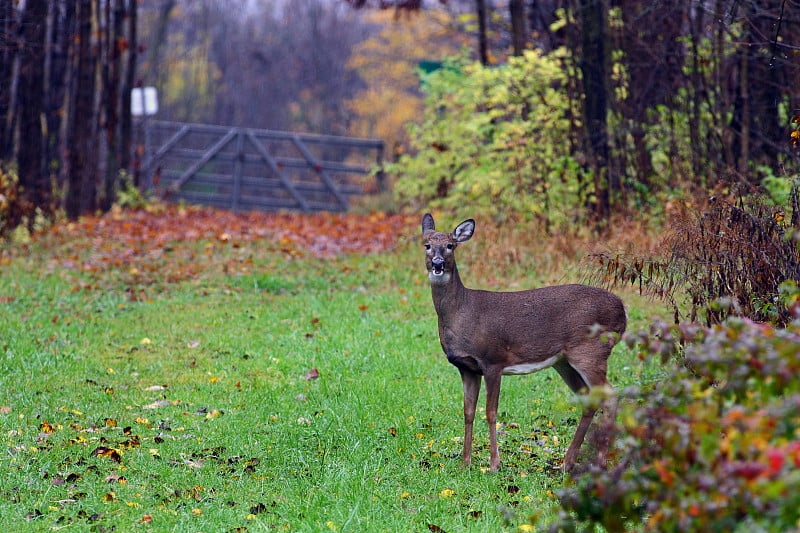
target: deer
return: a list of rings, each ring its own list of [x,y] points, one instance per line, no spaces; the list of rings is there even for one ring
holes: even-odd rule
[[[464,286],[457,270],[455,249],[474,235],[475,221],[470,218],[457,225],[452,233],[437,232],[432,214],[428,213],[422,217],[422,239],[434,307],[438,318],[438,335],[446,359],[460,371],[463,389],[464,432],[462,462],[467,468],[471,462],[474,417],[482,379],[486,386],[486,413],[490,442],[490,469],[495,472],[501,467],[497,439],[497,415],[502,376],[528,374],[553,367],[574,393],[583,394],[593,387],[611,387],[607,379],[607,362],[613,348],[626,329],[627,315],[623,301],[617,296],[601,288],[578,284],[555,285],[513,292],[499,292],[471,289]],[[598,408],[587,402],[563,462],[563,468],[567,473],[573,469],[581,446]],[[610,402],[603,410],[610,421],[616,417],[616,402]],[[598,452],[598,464],[605,466],[607,448],[600,445]]]

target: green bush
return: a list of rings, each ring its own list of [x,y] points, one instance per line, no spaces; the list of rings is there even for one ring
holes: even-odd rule
[[[423,77],[423,86],[427,93],[424,116],[421,123],[409,125],[411,152],[400,157],[397,163],[390,165],[387,170],[396,177],[395,190],[400,202],[416,209],[430,207],[452,210],[468,205],[501,220],[508,216],[540,220],[547,224],[564,224],[579,214],[583,193],[579,181],[579,164],[572,158],[569,143],[569,102],[562,88],[566,81],[560,53],[546,55],[529,49],[523,56],[510,58],[507,64],[492,68],[464,61],[448,63],[441,69]]]
[[[797,531],[800,522],[800,319],[793,320],[785,330],[734,316],[709,329],[684,324],[678,332],[664,323],[655,324],[651,331],[630,336],[627,342],[641,346],[640,358],[660,358],[669,368],[669,376],[652,387],[636,387],[622,391],[615,460],[607,471],[593,467],[575,476],[574,483],[560,493],[561,521],[550,527],[550,531],[574,531],[583,526],[603,525],[607,531]],[[679,365],[673,355],[680,343],[687,343]]]

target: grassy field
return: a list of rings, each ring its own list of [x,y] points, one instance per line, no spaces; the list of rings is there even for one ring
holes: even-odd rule
[[[369,253],[307,253],[309,245],[272,229],[247,232],[248,238],[224,231],[153,235],[134,231],[123,239],[113,231],[97,231],[98,221],[69,226],[27,245],[6,245],[0,261],[0,530],[189,531],[517,531],[537,515],[543,525],[554,511],[556,492],[566,481],[557,467],[573,434],[580,408],[554,371],[504,379],[500,409],[502,470],[488,473],[488,438],[485,423],[476,423],[476,449],[472,469],[459,466],[462,429],[460,378],[441,353],[417,235],[418,223],[412,218],[394,230],[400,241],[390,246],[365,247]],[[465,245],[458,258],[467,285],[497,288],[575,280],[573,271],[562,264],[556,272],[519,249],[506,261],[481,262],[487,250],[506,245],[489,240]],[[619,386],[656,378],[658,373],[621,345],[611,357],[610,380]],[[653,305],[626,293],[632,328],[646,327]],[[126,213],[115,213],[120,225],[126,225]]]

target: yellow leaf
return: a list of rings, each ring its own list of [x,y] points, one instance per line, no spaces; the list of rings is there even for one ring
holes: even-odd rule
[[[442,498],[449,498],[455,495],[455,491],[449,488],[446,488],[439,492],[439,496]]]

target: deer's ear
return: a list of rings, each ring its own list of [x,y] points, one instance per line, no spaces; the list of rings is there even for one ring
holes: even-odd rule
[[[422,219],[422,232],[424,233],[427,231],[435,231],[435,226],[434,219],[430,213],[426,213]]]
[[[471,238],[474,232],[475,227],[475,223],[473,219],[468,219],[458,225],[453,232],[453,237],[457,243],[461,243],[465,242]]]

